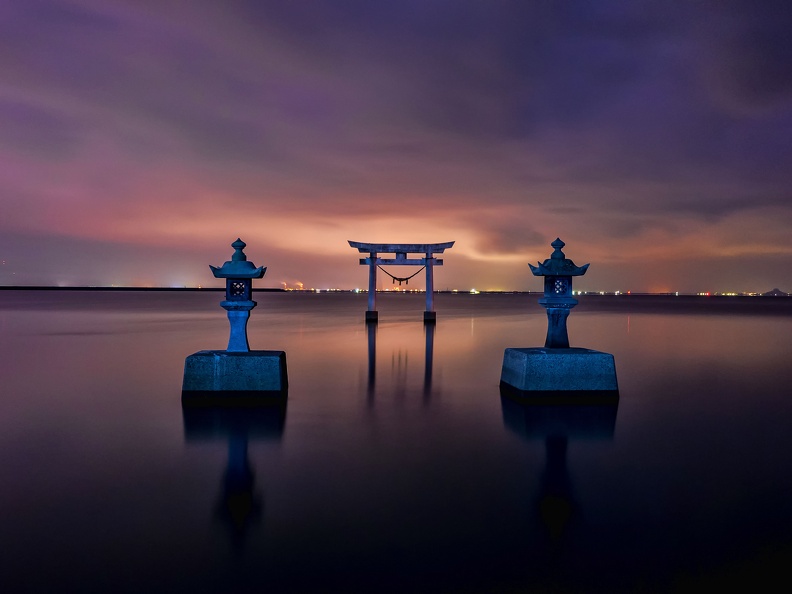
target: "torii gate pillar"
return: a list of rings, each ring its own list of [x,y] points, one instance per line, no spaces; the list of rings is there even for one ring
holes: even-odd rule
[[[378,322],[378,312],[376,308],[376,293],[377,271],[377,263],[376,265],[377,256],[376,252],[370,252],[368,297],[368,308],[366,312],[366,322]]]
[[[426,275],[426,310],[424,313],[424,323],[436,323],[436,313],[434,310],[433,296],[434,292],[433,273],[433,268],[435,259],[431,257],[427,254],[425,269]]]
[[[434,310],[434,290],[433,267],[443,264],[443,260],[433,257],[454,246],[454,241],[434,244],[378,244],[349,241],[351,247],[357,249],[361,253],[368,253],[369,257],[360,259],[360,265],[369,265],[368,308],[366,312],[366,322],[378,322],[378,313],[376,307],[376,289],[377,267],[381,265],[393,266],[398,265],[410,265],[425,266],[426,274],[426,309],[424,316],[424,323],[435,323],[437,314]],[[379,253],[395,254],[395,258],[381,258]],[[409,258],[407,254],[423,254],[423,258]]]

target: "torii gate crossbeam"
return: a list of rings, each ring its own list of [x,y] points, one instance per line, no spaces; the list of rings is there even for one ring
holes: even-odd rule
[[[433,324],[436,320],[433,299],[434,288],[433,279],[433,267],[443,265],[443,260],[433,256],[440,254],[454,245],[454,241],[442,243],[428,244],[392,244],[356,242],[349,240],[350,246],[362,253],[368,253],[369,257],[360,259],[360,264],[369,266],[368,308],[366,315],[366,322],[376,322],[378,318],[378,313],[376,309],[376,288],[377,266],[382,265],[409,265],[426,266],[426,310],[424,314],[424,322]],[[381,258],[380,253],[389,254],[395,254],[394,258]],[[408,258],[408,254],[423,254],[423,257]]]

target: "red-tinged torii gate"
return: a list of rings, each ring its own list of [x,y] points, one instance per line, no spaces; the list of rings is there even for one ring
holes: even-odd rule
[[[395,266],[409,265],[414,266],[424,266],[426,271],[426,309],[424,316],[424,323],[434,323],[436,319],[433,298],[434,289],[433,276],[433,267],[443,265],[443,260],[433,256],[440,254],[454,245],[454,241],[442,243],[428,244],[385,244],[356,242],[349,240],[350,246],[362,253],[368,253],[369,257],[360,259],[360,264],[369,266],[368,308],[365,318],[367,322],[378,322],[378,313],[376,309],[376,289],[377,267],[382,265]],[[390,254],[395,254],[395,258],[381,258],[379,253]],[[383,270],[395,280],[405,281],[413,277],[401,278],[395,277]],[[420,258],[408,258],[408,254],[425,254]]]

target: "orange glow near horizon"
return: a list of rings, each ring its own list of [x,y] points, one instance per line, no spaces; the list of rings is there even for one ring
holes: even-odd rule
[[[548,14],[531,3],[506,3],[497,11],[455,6],[461,22],[441,7],[392,6],[361,11],[342,5],[314,15],[289,4],[280,8],[225,6],[216,15],[207,3],[104,3],[88,0],[66,11],[54,0],[15,4],[9,13],[15,34],[4,40],[5,65],[0,116],[0,254],[0,285],[125,283],[129,285],[211,284],[206,265],[226,261],[231,241],[241,236],[253,261],[269,267],[262,286],[294,285],[298,278],[307,287],[356,287],[367,281],[347,241],[417,243],[455,242],[436,278],[437,288],[501,287],[505,290],[536,290],[540,286],[525,265],[547,259],[556,236],[568,243],[564,253],[577,264],[592,263],[584,284],[596,290],[763,291],[792,288],[792,171],[788,124],[792,95],[780,91],[776,73],[789,71],[789,52],[779,51],[777,21],[761,3],[746,4],[746,19],[728,19],[702,3],[665,15],[667,22],[641,21],[653,42],[634,45],[634,11],[592,9],[592,34],[582,34],[575,14],[555,14],[551,36],[527,34],[510,22],[541,24]],[[586,93],[569,93],[571,80],[580,82]]]

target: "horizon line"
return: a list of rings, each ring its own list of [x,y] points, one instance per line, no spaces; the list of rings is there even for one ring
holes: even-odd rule
[[[225,287],[173,287],[155,286],[151,287],[129,286],[99,285],[73,286],[43,285],[0,285],[0,290],[87,291],[151,291],[160,292],[171,291],[194,292],[206,291],[211,292],[225,292]],[[700,292],[686,292],[676,291],[656,292],[624,291],[579,291],[574,296],[616,296],[620,297],[643,296],[678,296],[713,297],[792,297],[792,293],[788,293],[775,288],[765,292],[720,292],[716,291]],[[368,289],[343,289],[339,288],[319,289],[297,289],[274,287],[253,287],[253,292],[314,293],[341,292],[346,293],[367,293]],[[527,294],[542,295],[544,291],[495,289],[491,290],[476,290],[444,289],[434,291],[434,293],[463,294]],[[425,289],[400,290],[396,289],[378,289],[376,293],[425,293]]]

